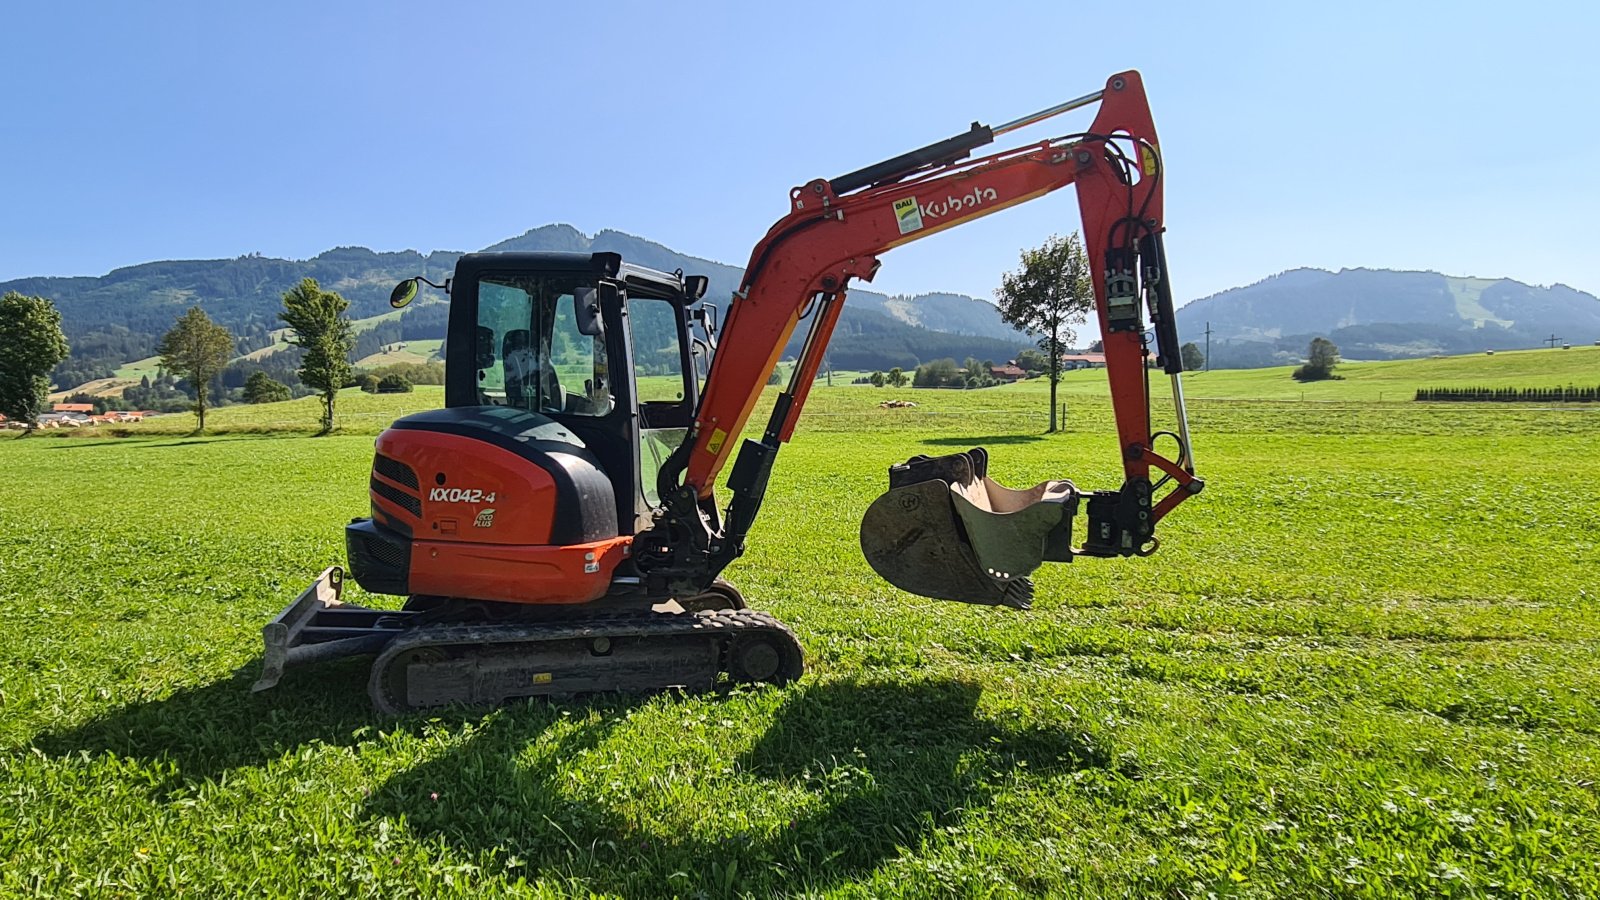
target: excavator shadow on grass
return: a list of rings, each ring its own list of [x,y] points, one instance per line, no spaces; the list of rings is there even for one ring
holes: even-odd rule
[[[211,684],[180,690],[163,699],[125,706],[70,729],[36,735],[31,746],[52,757],[106,754],[171,764],[170,775],[149,787],[155,799],[241,768],[263,766],[309,744],[354,748],[384,732],[473,731],[458,747],[391,775],[365,801],[365,815],[472,858],[520,859],[522,868],[506,874],[581,880],[589,889],[620,894],[816,890],[861,877],[991,802],[1001,782],[1018,771],[1038,778],[1118,764],[1082,729],[1018,729],[983,717],[978,710],[980,687],[961,681],[833,682],[790,687],[765,733],[732,760],[732,775],[720,774],[713,794],[748,798],[778,784],[791,805],[796,786],[814,795],[791,820],[713,837],[701,833],[665,832],[626,810],[660,787],[575,780],[568,764],[606,743],[647,699],[614,695],[567,702],[530,701],[493,711],[449,708],[430,715],[381,720],[354,692],[326,690],[329,680],[361,677],[360,661],[344,661],[311,673],[293,673],[273,695],[247,691],[253,667]],[[742,818],[772,821],[769,810],[708,808],[698,818],[713,823]],[[778,864],[801,879],[801,883],[778,881]],[[673,747],[660,747],[661,759],[673,769]],[[748,784],[729,793],[722,782],[730,777]],[[716,715],[716,702],[693,708]]]
[[[249,687],[259,671],[260,662],[252,661],[227,678],[178,690],[164,698],[128,704],[63,730],[35,734],[30,745],[48,756],[65,757],[108,753],[137,760],[170,762],[174,766],[169,776],[153,788],[156,794],[220,776],[231,770],[263,765],[310,743],[353,747],[383,732],[408,731],[420,733],[426,718],[387,720],[377,717],[363,693],[328,689],[328,684],[361,683],[366,678],[367,659],[332,662],[314,672],[296,672],[286,676],[279,691],[271,695],[252,693]],[[483,718],[483,710],[445,710],[431,719],[448,722],[474,722]]]
[[[391,777],[367,802],[368,815],[442,842],[470,858],[489,854],[523,861],[518,874],[581,880],[589,890],[627,895],[658,891],[680,895],[816,890],[866,875],[901,852],[960,822],[968,810],[989,804],[999,783],[1016,771],[1041,777],[1116,764],[1084,731],[1012,729],[978,714],[979,686],[954,680],[906,683],[835,682],[792,687],[763,736],[732,760],[732,775],[719,775],[716,794],[725,794],[724,778],[749,782],[729,796],[760,795],[763,781],[812,791],[816,801],[797,804],[804,811],[777,826],[755,826],[718,837],[661,830],[624,810],[650,802],[637,783],[608,789],[601,778],[585,786],[564,765],[602,745],[625,722],[627,714],[610,708],[533,749],[550,724],[543,716],[501,715],[459,749]],[[770,809],[717,809],[714,797],[696,819],[707,823],[771,819]],[[787,868],[788,882],[772,872],[775,864]],[[661,747],[662,759],[671,766],[672,747]]]

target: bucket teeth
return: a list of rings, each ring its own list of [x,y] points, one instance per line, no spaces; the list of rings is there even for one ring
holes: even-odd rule
[[[1034,596],[1031,575],[1044,560],[1070,561],[1070,524],[1077,505],[1078,490],[1068,481],[1044,482],[1024,491],[1007,488],[987,477],[987,453],[981,447],[970,451],[938,457],[917,457],[890,469],[890,489],[868,507],[861,524],[861,545],[868,562],[885,580],[908,592],[931,598],[1028,609]]]

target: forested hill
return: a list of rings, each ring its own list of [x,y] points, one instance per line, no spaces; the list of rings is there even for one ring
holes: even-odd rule
[[[1233,368],[1284,364],[1300,360],[1313,336],[1328,336],[1348,359],[1389,359],[1540,346],[1551,335],[1577,345],[1600,340],[1600,299],[1564,285],[1534,286],[1511,280],[1458,277],[1431,272],[1348,269],[1333,272],[1317,269],[1296,269],[1189,303],[1178,310],[1179,329],[1185,340],[1202,341],[1209,322],[1213,366]]]
[[[65,386],[107,376],[122,363],[151,356],[160,337],[186,308],[197,305],[240,337],[242,353],[271,345],[283,293],[304,277],[310,276],[349,299],[351,318],[365,318],[388,311],[387,297],[395,282],[420,273],[438,282],[449,275],[461,252],[438,251],[425,255],[410,251],[378,253],[361,247],[342,247],[301,262],[250,255],[232,259],[153,262],[119,269],[101,277],[27,278],[0,283],[0,292],[11,290],[51,298],[61,311],[74,354],[56,373],[56,384]],[[1031,341],[1000,321],[996,307],[982,300],[948,294],[893,298],[873,292],[852,290],[829,355],[837,368],[889,368],[944,357],[1004,360]],[[707,299],[724,306],[738,285],[742,269],[682,254],[653,242],[617,231],[603,231],[591,238],[566,225],[548,225],[485,249],[495,250],[615,251],[629,261],[668,271],[678,269],[711,277]],[[404,327],[406,340],[442,337],[443,318],[435,312]]]

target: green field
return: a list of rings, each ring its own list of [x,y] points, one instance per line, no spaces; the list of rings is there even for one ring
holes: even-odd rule
[[[342,395],[341,432],[317,439],[313,400],[217,410],[207,416],[229,435],[185,436],[193,418],[178,415],[136,426],[128,439],[0,439],[0,628],[0,895],[621,896],[1590,896],[1600,893],[1600,546],[1600,499],[1581,478],[1600,432],[1600,411],[1392,402],[1378,364],[1361,364],[1325,403],[1295,403],[1267,373],[1206,373],[1191,379],[1191,396],[1205,397],[1208,378],[1268,400],[1195,400],[1196,452],[1209,488],[1163,523],[1163,548],[1152,558],[1054,565],[1039,572],[1037,608],[1027,613],[926,601],[889,588],[860,559],[855,524],[893,461],[987,444],[996,476],[1014,486],[1063,475],[1090,489],[1116,486],[1110,414],[1089,373],[1073,375],[1067,432],[1045,437],[1042,383],[968,392],[816,387],[797,438],[781,457],[748,554],[727,572],[755,603],[790,622],[807,650],[809,673],[795,686],[715,697],[610,698],[381,721],[368,712],[359,662],[293,673],[272,693],[251,696],[261,624],[324,566],[342,561],[342,525],[365,510],[372,435],[393,415],[439,403],[438,387],[395,396]],[[1519,373],[1466,374],[1473,382],[1545,375],[1536,364]],[[887,396],[915,398],[917,409],[878,410]]]
[[[1528,350],[1423,359],[1376,362],[1343,362],[1334,371],[1342,379],[1302,384],[1289,377],[1292,367],[1188,373],[1185,377],[1188,397],[1230,399],[1410,401],[1418,388],[1437,387],[1594,387],[1600,384],[1600,347],[1585,346],[1564,350]],[[1075,392],[1104,391],[1104,371],[1087,370],[1066,374],[1063,385]]]

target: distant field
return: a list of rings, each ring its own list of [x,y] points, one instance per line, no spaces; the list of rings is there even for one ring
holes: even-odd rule
[[[1005,483],[1067,476],[1092,489],[1118,480],[1109,410],[1086,373],[1075,376],[1066,433],[1045,437],[1043,383],[977,391],[908,391],[917,409],[879,410],[889,390],[817,386],[795,442],[780,456],[763,516],[729,578],[793,626],[807,650],[809,674],[793,687],[713,697],[596,700],[379,720],[366,708],[361,664],[292,673],[274,692],[251,696],[262,623],[324,566],[343,561],[342,525],[366,511],[372,435],[394,416],[441,402],[439,387],[404,395],[341,394],[341,434],[316,439],[314,400],[221,409],[208,418],[235,435],[188,437],[185,415],[133,427],[129,440],[0,439],[0,629],[0,895],[619,896],[1598,896],[1600,879],[1600,611],[1596,611],[1600,498],[1573,478],[1600,438],[1600,411],[1389,403],[1388,390],[1352,377],[1353,402],[1195,401],[1195,443],[1208,489],[1162,524],[1163,548],[1152,558],[1053,565],[1039,573],[1037,608],[1029,614],[919,600],[880,582],[860,557],[855,525],[894,461],[986,444]]]
[[[444,343],[441,339],[398,342],[398,346],[404,348],[383,351],[364,357],[354,363],[359,368],[374,368],[401,363],[410,364],[422,364],[433,360]]]
[[[1463,386],[1520,387],[1557,387],[1569,385],[1600,386],[1600,347],[1585,346],[1564,350],[1527,350],[1410,360],[1341,363],[1334,371],[1344,380],[1300,384],[1289,376],[1294,367],[1186,373],[1186,392],[1191,397],[1224,399],[1411,400],[1418,388]],[[1104,386],[1103,370],[1071,372],[1063,382],[1077,390]]]

